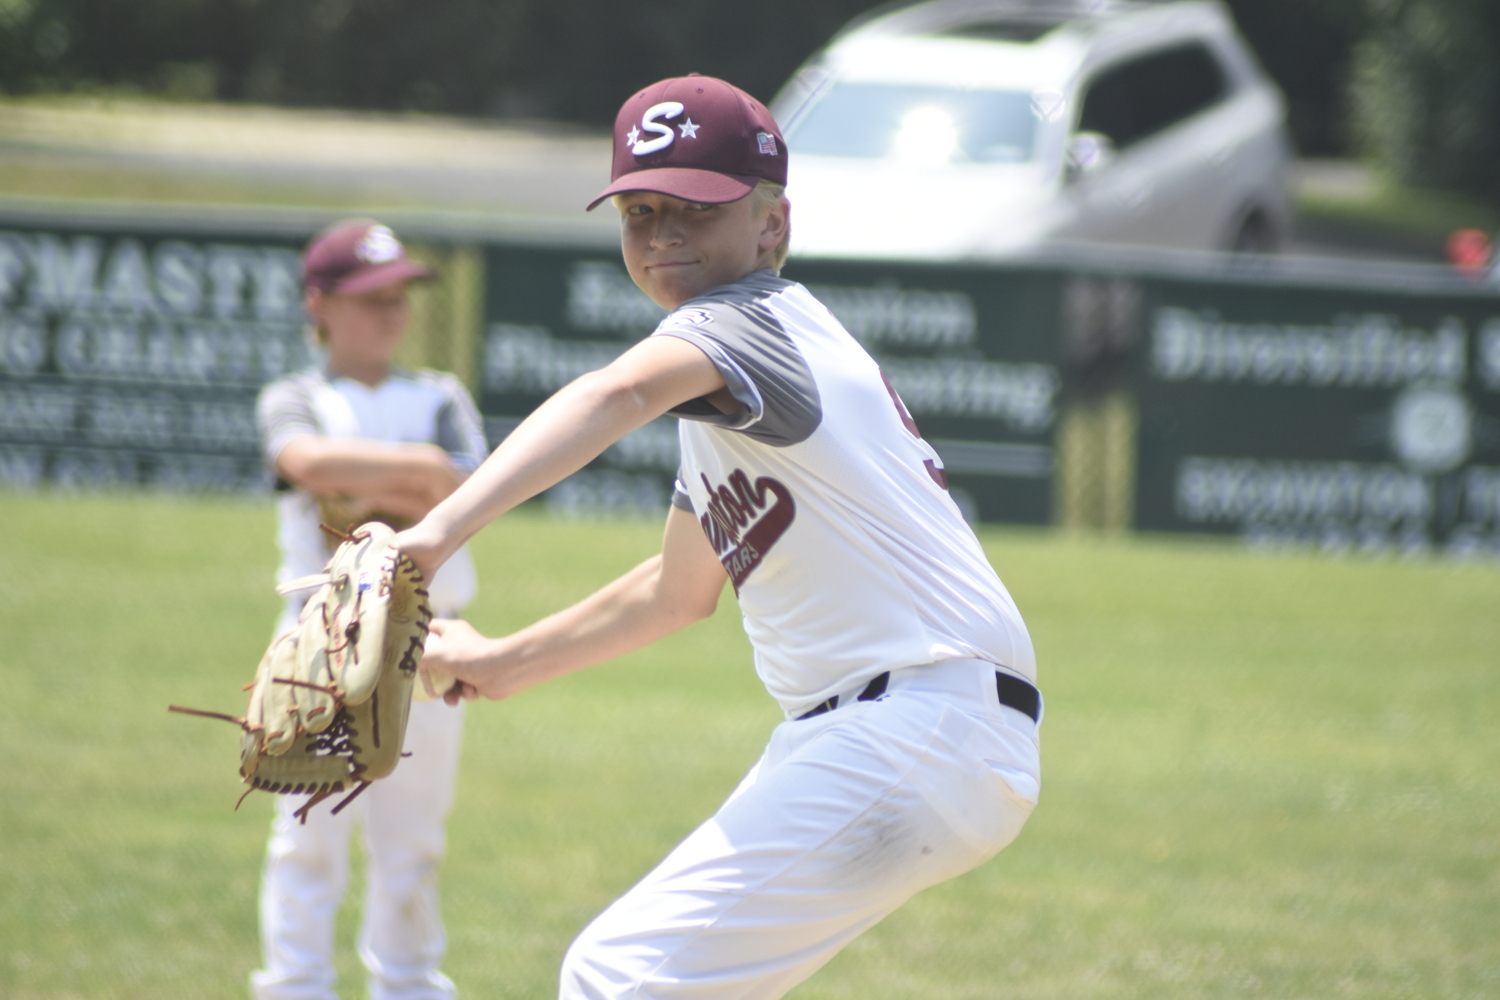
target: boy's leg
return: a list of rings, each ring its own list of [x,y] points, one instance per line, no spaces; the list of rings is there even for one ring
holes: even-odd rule
[[[781,996],[832,958],[843,946],[918,891],[977,866],[1015,838],[1032,809],[1040,780],[1035,727],[1029,718],[997,704],[993,666],[954,660],[924,677],[903,670],[893,675],[888,696],[778,727],[759,766],[716,815],[687,838],[660,866],[585,929],[564,960],[561,993],[564,1000],[631,998],[662,1000],[765,1000]]]
[[[334,817],[326,806],[313,810],[304,826],[292,813],[307,801],[307,796],[279,795],[262,879],[260,913],[264,968],[252,974],[252,995],[259,1000],[336,1000],[333,943],[335,915],[347,884],[349,841],[353,819],[351,810]]]
[[[461,745],[463,710],[440,702],[415,702],[411,707],[404,749],[410,753],[389,776],[366,790],[365,839],[369,858],[367,891],[359,943],[360,956],[369,972],[370,1000],[448,1000],[455,995],[454,984],[438,970],[446,945],[438,892],[438,869],[445,850],[445,820],[451,808]]]

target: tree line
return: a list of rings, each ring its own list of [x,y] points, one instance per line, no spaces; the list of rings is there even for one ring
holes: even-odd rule
[[[408,110],[602,125],[610,122],[622,94],[661,77],[696,71],[727,78],[767,101],[797,65],[851,19],[878,6],[873,0],[763,0],[751,6],[687,0],[238,0],[0,0],[0,87],[12,94],[106,88],[187,98],[379,110]],[[1492,0],[1227,0],[1241,28],[1287,96],[1293,141],[1304,155],[1364,155],[1401,180],[1457,190],[1500,204],[1500,2]]]

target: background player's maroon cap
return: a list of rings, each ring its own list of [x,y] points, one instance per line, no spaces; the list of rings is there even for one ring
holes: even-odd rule
[[[625,102],[617,116],[613,138],[612,183],[587,207],[591,210],[611,195],[629,191],[649,191],[700,203],[719,204],[737,200],[750,192],[761,178],[785,185],[787,177],[787,148],[770,111],[747,93],[720,79],[695,74],[661,81],[640,91]]]
[[[434,277],[433,270],[409,260],[403,246],[389,228],[371,220],[353,220],[335,224],[312,239],[303,255],[303,280],[306,287],[318,288],[326,292],[358,293],[372,290],[399,281]]]

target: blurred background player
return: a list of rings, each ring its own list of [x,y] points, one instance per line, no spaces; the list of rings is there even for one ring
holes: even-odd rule
[[[450,373],[396,369],[392,361],[409,327],[408,282],[433,277],[428,269],[410,260],[390,228],[367,220],[338,223],[312,240],[303,257],[304,304],[328,359],[324,365],[267,384],[258,401],[257,419],[265,455],[278,476],[280,581],[320,571],[332,550],[319,522],[341,529],[376,518],[399,529],[421,518],[485,458],[486,446],[477,409],[464,386]],[[306,797],[279,795],[261,891],[261,924],[265,967],[252,975],[252,993],[259,1000],[329,1000],[334,997],[334,917],[347,884],[350,835],[356,816],[362,821],[367,858],[367,891],[358,946],[373,1000],[441,1000],[454,996],[454,984],[437,970],[446,945],[436,884],[460,750],[462,714],[439,702],[413,703],[405,747],[410,755],[389,778],[375,784],[339,816],[320,808],[301,823],[292,815]],[[439,615],[456,615],[472,600],[477,584],[466,551],[444,566],[430,583],[431,605]],[[290,596],[277,626],[278,634],[295,623],[306,594]]]

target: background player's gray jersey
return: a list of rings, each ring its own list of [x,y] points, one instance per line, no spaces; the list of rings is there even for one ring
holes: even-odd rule
[[[487,448],[478,411],[463,384],[447,372],[395,370],[381,385],[372,387],[346,377],[332,377],[323,369],[310,369],[273,381],[262,390],[257,404],[257,420],[267,461],[272,470],[285,444],[298,437],[362,438],[397,443],[430,443],[443,447],[456,467],[470,473],[485,459]],[[320,572],[328,557],[327,538],[320,530],[316,499],[301,489],[283,491],[278,500],[278,540],[283,556],[277,579],[283,581]],[[465,547],[438,571],[429,588],[433,607],[443,614],[455,614],[471,601],[477,587],[472,562]],[[305,593],[288,597],[287,615],[294,619]]]

